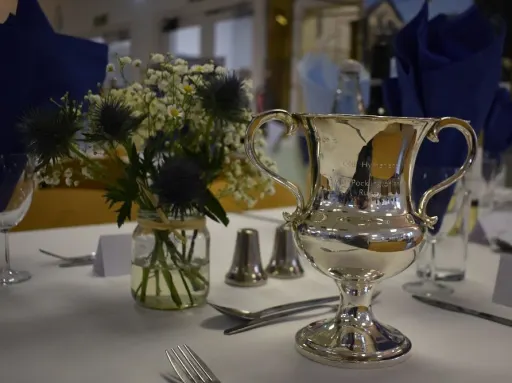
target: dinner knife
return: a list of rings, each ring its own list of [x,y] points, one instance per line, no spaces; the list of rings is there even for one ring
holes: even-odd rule
[[[454,312],[462,313],[500,324],[505,326],[512,327],[512,320],[487,313],[467,308],[450,303],[445,302],[430,298],[414,295],[413,294],[413,298],[421,302],[435,307]]]
[[[266,325],[273,321],[284,317],[291,316],[295,314],[313,310],[313,309],[324,308],[337,309],[338,305],[321,305],[313,307],[304,307],[293,310],[272,314],[237,325],[224,331],[224,335],[233,335]]]

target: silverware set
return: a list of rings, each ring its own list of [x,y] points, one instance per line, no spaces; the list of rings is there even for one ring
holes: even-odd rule
[[[258,311],[252,312],[235,308],[223,306],[208,302],[209,305],[221,313],[232,318],[244,322],[224,331],[224,335],[232,335],[258,328],[274,322],[278,319],[285,318],[297,314],[321,308],[326,308],[332,310],[336,310],[339,304],[328,304],[340,301],[339,295],[330,297],[320,298],[286,304],[275,306]],[[381,291],[377,291],[373,297],[373,301],[380,295]]]

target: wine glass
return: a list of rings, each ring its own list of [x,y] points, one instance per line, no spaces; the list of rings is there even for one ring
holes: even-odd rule
[[[455,203],[454,195],[457,193],[464,193],[465,189],[462,180],[459,183],[440,192],[433,197],[429,202],[427,209],[429,216],[438,216],[438,221],[434,228],[428,230],[425,247],[422,255],[423,259],[419,281],[410,282],[403,285],[404,290],[414,295],[427,296],[451,295],[454,291],[453,288],[438,282],[436,277],[438,273],[436,269],[436,258],[439,256],[438,251],[438,247],[459,221],[463,212],[463,203]],[[412,189],[413,200],[417,201],[416,197],[422,195],[425,190],[458,172],[460,168],[448,167],[436,168],[432,167],[424,168],[415,168]]]
[[[34,190],[34,183],[35,165],[34,161],[25,154],[9,154],[7,155],[0,155],[0,230],[4,237],[5,249],[4,257],[0,258],[0,285],[9,285],[23,282],[28,280],[32,277],[29,272],[12,270],[10,262],[10,253],[8,237],[9,230],[18,225],[22,220],[26,214],[31,204]]]

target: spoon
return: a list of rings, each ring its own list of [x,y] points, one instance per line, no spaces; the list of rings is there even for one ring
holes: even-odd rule
[[[68,257],[57,254],[43,249],[38,249],[41,253],[58,259],[64,261],[58,266],[63,267],[70,267],[77,266],[90,265],[94,262],[94,258],[96,254],[94,251],[89,254],[80,256],[72,257]]]
[[[208,301],[209,305],[219,312],[227,316],[238,320],[249,321],[262,318],[269,315],[290,311],[290,315],[293,315],[296,310],[300,308],[310,309],[314,309],[319,306],[323,306],[329,303],[339,301],[340,297],[338,296],[330,296],[332,297],[319,298],[291,303],[275,306],[265,309],[251,312],[251,311],[218,305]],[[381,291],[376,291],[373,295],[372,299],[374,299],[380,295]]]

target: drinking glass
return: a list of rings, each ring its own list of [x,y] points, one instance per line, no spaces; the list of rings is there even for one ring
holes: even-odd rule
[[[436,268],[437,263],[436,260],[439,255],[439,247],[448,237],[461,221],[464,221],[463,217],[467,210],[463,209],[467,204],[469,197],[469,191],[466,195],[466,189],[463,182],[459,183],[440,192],[433,197],[428,204],[427,211],[429,216],[438,216],[438,222],[433,229],[429,229],[427,236],[426,244],[420,257],[421,268],[418,264],[420,280],[404,284],[403,289],[411,294],[424,296],[447,295],[453,293],[453,289],[450,287],[438,282],[439,274]],[[412,189],[413,200],[416,195],[421,195],[423,191],[438,183],[440,179],[446,179],[456,173],[460,168],[448,167],[450,168],[415,168]],[[454,205],[454,196],[460,193],[463,197]],[[464,235],[462,241],[464,247],[467,242],[467,235]],[[463,256],[465,260],[465,252]]]
[[[34,190],[34,182],[35,164],[33,160],[24,154],[11,154],[9,155],[0,155],[0,230],[4,238],[4,257],[0,258],[0,285],[9,285],[23,282],[29,280],[31,277],[30,273],[23,271],[16,271],[11,268],[9,243],[8,236],[9,230],[18,225],[22,220],[26,214],[31,204]]]
[[[435,238],[437,246],[436,251],[442,253],[442,256],[436,256],[434,260],[435,264],[435,278],[439,281],[448,281],[452,282],[464,280],[466,272],[468,243],[469,235],[472,229],[471,214],[471,195],[464,178],[457,184],[454,192],[447,210],[444,216],[441,227]],[[426,252],[419,256],[416,263],[417,267],[417,275],[421,278],[427,278],[431,268],[429,264],[431,260],[429,256],[425,256],[432,249],[429,249],[430,243],[427,243]]]

